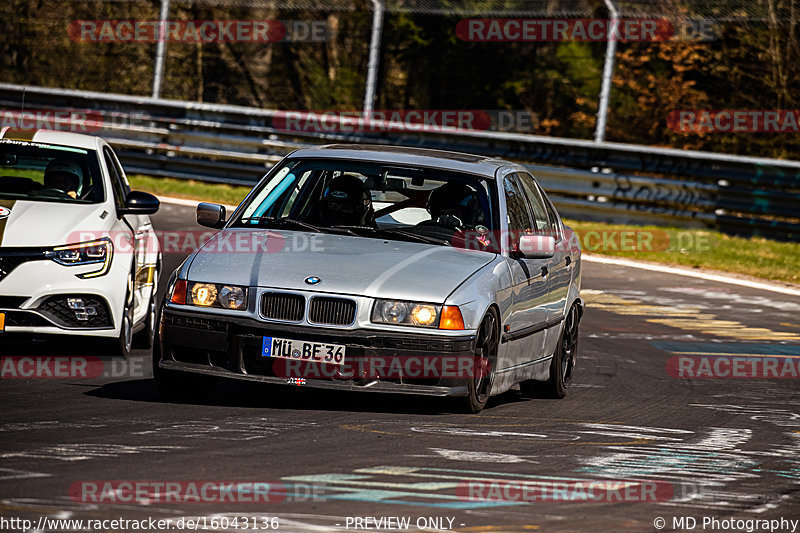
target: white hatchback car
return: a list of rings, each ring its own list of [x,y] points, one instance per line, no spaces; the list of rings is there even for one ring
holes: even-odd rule
[[[100,137],[48,130],[28,131],[5,128],[0,133],[0,344],[4,335],[14,332],[102,337],[111,339],[117,352],[126,355],[134,343],[148,348],[152,343],[156,301],[156,292],[161,257],[159,245],[149,216],[159,209],[159,200],[150,194],[131,190],[124,172],[112,148]]]

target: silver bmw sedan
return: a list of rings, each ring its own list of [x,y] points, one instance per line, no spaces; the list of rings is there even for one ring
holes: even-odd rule
[[[177,400],[198,400],[210,395],[219,377],[295,386],[456,397],[470,413],[482,411],[489,397],[518,386],[523,394],[564,397],[571,381],[577,358],[578,327],[584,306],[580,297],[581,255],[579,244],[533,176],[522,165],[478,155],[392,146],[332,145],[295,151],[273,167],[229,217],[223,205],[203,203],[197,207],[197,223],[219,230],[173,273],[160,309],[153,358],[154,379],[161,392]]]

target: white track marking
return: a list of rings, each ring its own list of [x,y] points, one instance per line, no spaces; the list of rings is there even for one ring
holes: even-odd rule
[[[415,455],[411,457],[433,457],[442,458],[455,461],[463,461],[485,463],[499,463],[504,464],[527,463],[537,463],[519,455],[489,452],[458,450],[435,448],[428,448],[435,454],[419,455]]]
[[[717,282],[742,286],[755,289],[769,291],[796,296],[800,296],[800,289],[764,282],[737,278],[719,274],[713,274],[708,272],[691,270],[690,269],[642,262],[627,259],[583,253],[581,258],[590,262],[628,267],[658,272],[685,276]]]
[[[111,458],[126,454],[153,453],[162,453],[185,448],[181,446],[135,446],[112,444],[60,444],[36,449],[11,452],[0,454],[0,458],[51,459],[65,461],[78,461],[102,458]]]
[[[4,468],[0,468],[0,480],[21,479],[34,478],[47,477],[51,477],[51,474],[34,472]]]

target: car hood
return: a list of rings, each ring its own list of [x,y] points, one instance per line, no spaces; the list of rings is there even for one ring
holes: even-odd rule
[[[313,291],[440,303],[467,278],[496,257],[493,253],[465,250],[437,245],[351,236],[274,230],[226,229],[216,234],[199,250],[189,266],[187,276],[189,280],[275,288]],[[318,277],[321,281],[313,286],[305,282],[307,277]]]
[[[0,220],[0,247],[48,247],[96,239],[110,224],[111,216],[100,218],[105,209],[104,204],[67,204],[63,203],[0,199],[0,205],[11,210],[8,217]]]

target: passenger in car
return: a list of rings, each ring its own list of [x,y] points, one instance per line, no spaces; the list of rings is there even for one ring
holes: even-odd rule
[[[342,174],[332,179],[325,189],[319,203],[319,215],[320,223],[327,226],[364,226],[375,227],[374,214],[370,192],[359,178],[350,174]]]
[[[421,222],[419,225],[435,225],[451,229],[466,228],[473,228],[486,222],[477,193],[471,188],[464,184],[451,182],[434,189],[430,194],[427,205],[428,210],[431,216],[431,220]]]

